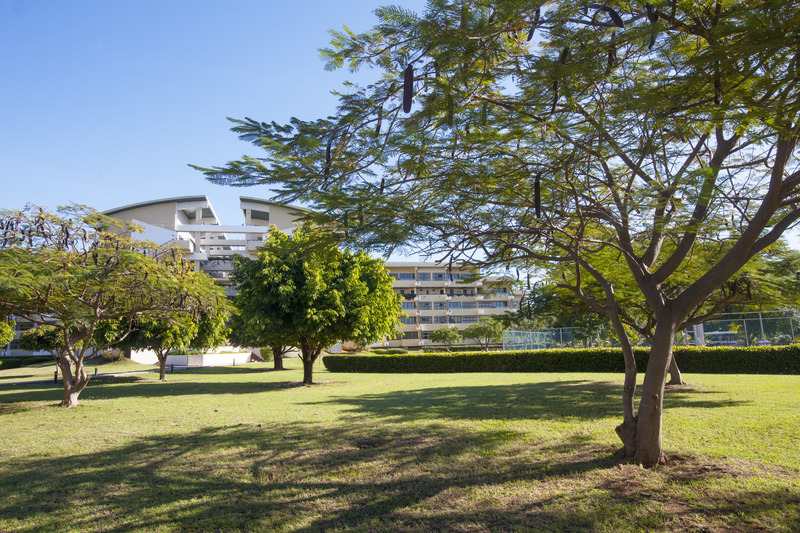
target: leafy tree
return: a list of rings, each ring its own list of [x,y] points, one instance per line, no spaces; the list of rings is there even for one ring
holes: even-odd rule
[[[467,326],[461,333],[461,337],[472,339],[482,346],[484,351],[488,351],[491,344],[502,341],[503,323],[498,319],[491,317],[487,317],[474,324]]]
[[[279,201],[309,201],[317,221],[336,221],[347,241],[385,251],[413,243],[428,251],[487,265],[564,264],[563,286],[610,321],[622,345],[626,367],[622,396],[623,422],[617,429],[628,457],[648,466],[664,461],[662,427],[664,386],[676,332],[706,314],[708,297],[725,285],[753,258],[773,243],[800,218],[800,177],[796,154],[799,117],[797,0],[701,2],[682,0],[636,3],[585,4],[584,0],[488,2],[432,0],[422,16],[394,6],[376,10],[380,23],[365,34],[336,33],[326,54],[329,68],[375,68],[382,71],[374,84],[343,92],[338,112],[330,118],[281,124],[236,119],[233,130],[266,154],[203,170],[211,181],[238,185],[279,184]],[[654,317],[653,337],[638,408],[635,403],[637,382],[631,342],[621,317],[626,301],[616,289],[633,286]],[[691,268],[695,248],[702,243],[711,261],[697,269]],[[583,290],[589,280],[601,289],[595,298]]]
[[[431,331],[430,336],[430,340],[435,343],[439,343],[444,344],[448,352],[450,352],[452,344],[459,341],[462,336],[459,330],[455,325],[451,327],[444,327]]]
[[[11,342],[14,338],[14,333],[15,321],[7,318],[0,318],[0,346],[4,346]]]
[[[131,239],[127,234],[138,228],[104,216],[88,208],[73,205],[53,213],[40,208],[28,207],[21,211],[4,211],[0,217],[0,304],[2,311],[25,319],[35,324],[50,324],[58,330],[62,344],[59,364],[65,385],[61,406],[73,407],[78,405],[78,396],[90,380],[83,360],[102,345],[97,344],[95,334],[99,325],[106,320],[127,319],[128,328],[114,339],[105,341],[106,346],[118,342],[130,333],[135,318],[168,317],[180,312],[212,311],[224,301],[224,294],[205,274],[194,272],[191,265],[180,260],[174,250],[157,247],[151,243]]]
[[[323,349],[339,341],[360,340],[376,341],[395,332],[400,310],[399,298],[392,290],[392,281],[382,260],[369,258],[366,254],[340,250],[330,237],[311,225],[297,226],[291,236],[272,227],[256,261],[237,257],[232,277],[240,289],[233,302],[240,314],[238,322],[249,339],[262,339],[261,345],[294,345],[300,348],[304,369],[303,383],[313,384],[313,365]]]
[[[223,345],[227,340],[228,329],[226,324],[228,315],[228,308],[226,300],[221,300],[220,306],[212,312],[200,311],[196,313],[178,312],[169,314],[164,313],[159,316],[148,316],[138,317],[131,320],[127,318],[105,321],[98,326],[97,336],[116,344],[121,348],[141,350],[151,350],[156,354],[159,365],[160,381],[166,381],[166,358],[172,353],[178,353],[191,349],[204,350]],[[209,278],[208,283],[214,283]]]
[[[251,321],[249,327],[247,322],[237,310],[233,315],[231,322],[231,333],[230,340],[234,345],[242,347],[258,347],[270,349],[273,355],[273,370],[284,370],[283,357],[291,350],[296,339],[289,337],[290,328],[273,326],[266,328],[261,327],[260,323],[256,321]],[[254,263],[241,256],[236,256],[234,260],[237,267],[244,277],[251,275],[245,271],[249,268],[256,267]],[[242,299],[238,299],[240,305],[247,305]]]

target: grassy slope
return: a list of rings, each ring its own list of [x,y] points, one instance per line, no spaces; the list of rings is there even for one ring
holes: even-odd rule
[[[428,531],[434,529],[473,531],[535,530],[544,531],[698,530],[793,531],[800,529],[799,446],[800,376],[686,376],[693,386],[670,391],[666,399],[665,447],[675,461],[651,472],[617,462],[612,455],[618,444],[612,428],[619,422],[621,376],[602,374],[535,374],[367,375],[326,373],[320,364],[315,375],[321,386],[298,387],[302,374],[297,359],[289,359],[290,371],[265,373],[271,364],[206,369],[169,375],[165,384],[152,374],[92,382],[82,395],[82,406],[72,410],[56,408],[61,389],[51,384],[0,386],[0,531],[224,530],[271,531],[361,530]]]

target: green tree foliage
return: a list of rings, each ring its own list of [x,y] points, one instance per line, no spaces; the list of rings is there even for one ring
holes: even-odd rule
[[[451,327],[444,327],[431,331],[430,336],[431,342],[443,344],[450,353],[452,345],[460,340],[462,336],[459,330],[455,325]]]
[[[72,407],[78,405],[78,396],[90,380],[84,366],[84,359],[102,346],[97,344],[96,330],[104,320],[125,319],[127,326],[124,332],[105,343],[109,345],[120,341],[130,332],[135,319],[149,317],[170,317],[178,312],[193,313],[203,310],[211,312],[224,302],[224,293],[203,273],[194,272],[192,265],[181,261],[173,250],[130,238],[128,234],[138,228],[104,216],[88,208],[73,205],[53,213],[40,208],[29,207],[21,211],[7,211],[0,214],[0,304],[2,311],[40,325],[49,324],[58,329],[63,344],[59,361],[64,383],[63,406]]]
[[[392,289],[392,282],[381,259],[370,259],[366,254],[340,250],[330,237],[311,225],[307,224],[295,228],[291,236],[272,227],[256,261],[237,257],[232,277],[240,289],[234,301],[240,315],[235,324],[245,332],[239,333],[263,346],[299,346],[304,367],[304,383],[313,384],[313,365],[323,349],[340,341],[361,341],[374,342],[395,333],[400,311],[399,299]]]
[[[388,251],[414,242],[425,250],[488,265],[565,264],[563,282],[577,297],[610,320],[622,346],[626,363],[622,424],[617,428],[627,456],[649,466],[663,461],[662,426],[664,383],[677,331],[706,312],[705,301],[800,219],[800,178],[796,154],[800,113],[798,0],[721,1],[663,0],[648,3],[520,0],[512,1],[431,0],[422,16],[394,6],[376,10],[380,23],[364,34],[336,33],[325,54],[329,68],[377,68],[376,82],[341,93],[339,110],[330,118],[279,125],[247,119],[234,121],[234,131],[265,153],[202,171],[213,181],[237,185],[277,184],[281,201],[308,201],[321,222],[335,220],[348,241]],[[627,300],[616,288],[632,286],[655,318],[651,354],[636,408],[637,374],[630,340],[620,315]],[[709,262],[692,269],[695,248],[704,245]],[[601,289],[596,298],[583,290],[589,280]]]
[[[475,340],[485,351],[488,351],[491,344],[502,341],[503,323],[498,319],[491,317],[487,317],[474,324],[467,326],[461,333],[461,337]]]
[[[226,342],[229,330],[226,324],[229,313],[229,307],[226,300],[220,300],[220,305],[215,309],[208,311],[162,313],[158,316],[142,316],[131,320],[127,318],[105,321],[99,325],[97,335],[121,348],[141,350],[152,350],[156,355],[159,363],[160,381],[166,381],[166,358],[172,353],[180,353],[190,349],[205,350],[217,347]],[[210,284],[214,282],[210,278],[206,278]]]
[[[4,347],[14,339],[14,333],[15,321],[7,318],[0,318],[0,347]]]
[[[291,345],[297,340],[288,336],[289,328],[277,327],[263,328],[256,322],[251,322],[252,326],[248,328],[248,321],[236,310],[232,316],[230,340],[236,346],[251,348],[261,348],[263,354],[264,349],[271,350],[274,370],[284,370],[283,357],[295,346]],[[245,277],[250,276],[246,269],[256,267],[249,260],[237,255],[234,259],[238,271]],[[245,306],[248,304],[239,298],[239,305]]]

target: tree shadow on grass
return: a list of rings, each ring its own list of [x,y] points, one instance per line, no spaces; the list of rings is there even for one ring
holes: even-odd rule
[[[716,525],[741,527],[741,515],[734,507],[744,501],[752,521],[767,517],[788,530],[798,527],[798,485],[776,483],[759,491],[725,492],[725,483],[739,471],[703,470],[696,460],[685,459],[687,467],[649,471],[616,465],[607,448],[574,435],[534,441],[516,431],[475,431],[436,424],[408,426],[370,422],[334,427],[299,423],[262,427],[244,426],[198,430],[188,434],[147,436],[120,447],[87,452],[77,448],[74,455],[57,458],[14,458],[0,473],[0,529],[22,531],[59,530],[65,522],[78,531],[164,530],[325,531],[335,530],[464,531],[557,531],[632,530],[675,531],[697,529],[708,512]],[[707,491],[718,503],[708,505],[699,500],[676,498],[674,488],[700,479],[708,485]],[[667,503],[682,512],[663,512]],[[775,509],[791,509],[776,519]]]
[[[366,414],[374,417],[389,418],[399,421],[411,421],[423,419],[475,420],[486,419],[520,420],[529,419],[558,419],[571,418],[594,419],[621,416],[622,386],[611,382],[573,380],[505,385],[435,387],[385,393],[332,398],[320,403],[346,405],[353,414]],[[667,395],[665,399],[665,409],[680,407],[693,407],[716,408],[729,407],[747,402],[730,400],[725,394],[714,391],[685,390]]]
[[[326,404],[345,405],[351,414],[405,421],[440,419],[459,420],[501,419],[506,420],[544,419],[549,420],[570,418],[587,419],[619,417],[621,408],[621,386],[612,382],[573,380],[501,385],[437,387],[375,394],[336,397],[309,405]],[[251,381],[219,382],[193,378],[188,374],[168,375],[168,381],[162,382],[140,375],[92,380],[81,396],[95,400],[109,400],[134,397],[171,397],[228,394],[242,395],[262,393],[279,393],[284,390],[304,386],[300,381]],[[747,402],[730,400],[725,393],[684,389],[670,392],[665,399],[665,408],[686,407],[719,408],[731,407]],[[0,389],[0,404],[43,401],[59,402],[62,394],[62,384],[24,384],[24,390]]]

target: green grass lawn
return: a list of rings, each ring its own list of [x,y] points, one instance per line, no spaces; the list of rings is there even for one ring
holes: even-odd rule
[[[620,422],[621,376],[608,374],[329,374],[318,364],[315,387],[298,386],[303,374],[297,359],[288,359],[286,372],[269,371],[270,363],[175,372],[162,384],[155,373],[93,381],[82,394],[80,408],[59,409],[61,387],[48,382],[0,386],[0,531],[730,531],[800,531],[800,376],[686,375],[689,386],[669,390],[665,399],[665,449],[673,461],[652,471],[618,463],[614,427]],[[20,381],[27,368],[0,372],[0,384]]]

